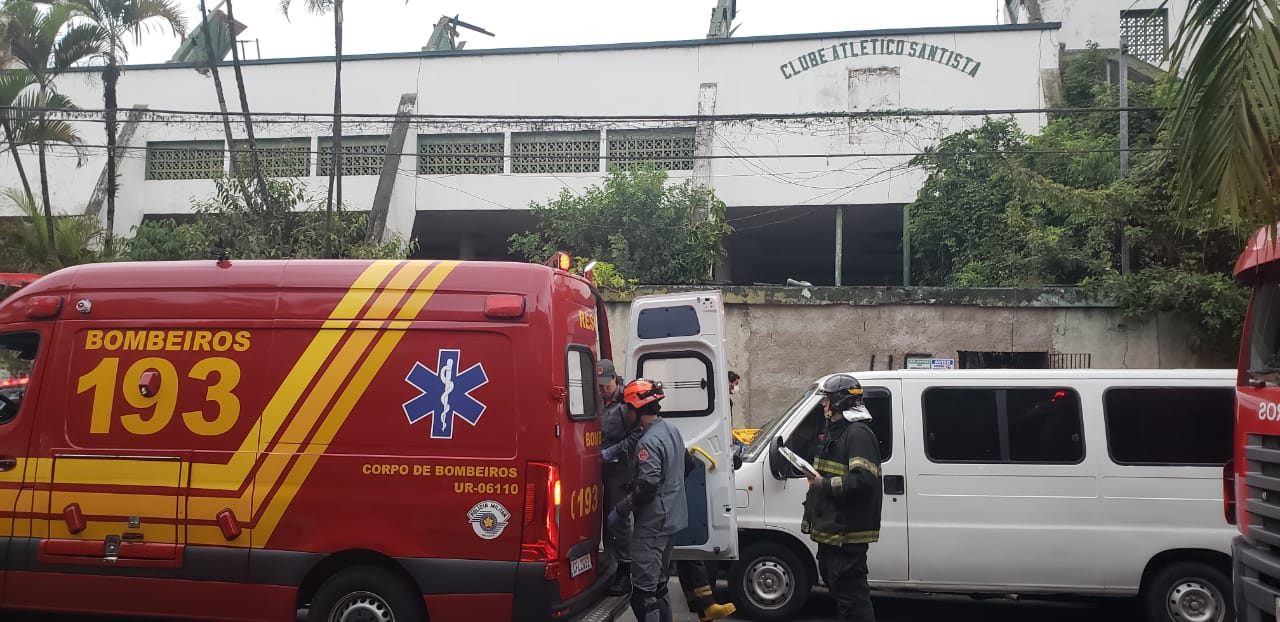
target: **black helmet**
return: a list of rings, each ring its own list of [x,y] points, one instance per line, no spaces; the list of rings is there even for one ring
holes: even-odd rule
[[[832,412],[842,412],[863,405],[863,390],[857,379],[847,374],[837,374],[824,381],[819,391],[830,399],[830,408]]]

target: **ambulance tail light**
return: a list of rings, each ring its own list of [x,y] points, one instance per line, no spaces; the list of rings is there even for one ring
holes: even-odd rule
[[[554,579],[559,577],[559,537],[561,486],[558,467],[554,464],[538,463],[529,463],[526,472],[521,562],[546,562],[545,578]]]

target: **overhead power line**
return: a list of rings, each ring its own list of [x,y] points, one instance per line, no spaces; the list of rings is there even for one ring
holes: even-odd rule
[[[489,114],[445,114],[343,113],[339,115],[332,112],[250,112],[249,117],[257,119],[305,119],[316,118],[331,121],[338,118],[344,119],[434,121],[551,122],[598,122],[621,121],[685,122],[776,121],[822,119],[901,118],[936,116],[981,116],[1031,114],[1088,114],[1130,112],[1160,112],[1168,109],[1156,106],[1129,106],[1125,107],[1093,107],[1059,108],[1038,107],[971,109],[899,109],[876,111],[822,111],[795,113],[752,113],[697,115],[629,114],[621,115],[511,115]],[[120,107],[117,113],[152,118],[168,116],[200,116],[220,118],[225,115],[241,119],[245,113],[238,111],[209,111]],[[73,110],[45,110],[46,115],[95,122],[106,110],[80,108]],[[32,112],[34,108],[0,107],[1,112]]]
[[[679,158],[656,158],[661,159],[694,160],[739,160],[892,157],[979,155],[1061,155],[1107,153],[1117,153],[1118,149],[1008,149],[1004,150],[993,150],[873,152],[753,154],[725,154],[697,155]],[[474,154],[461,153],[447,155],[449,160],[472,159],[479,160],[516,159],[533,162],[560,161],[572,158],[565,154]],[[165,147],[130,146],[116,145],[118,150],[159,152],[163,151],[186,152],[192,150],[190,146],[172,148]],[[303,150],[293,149],[282,150],[268,147],[256,150],[261,154],[279,150],[298,155],[330,155],[332,151],[324,149]],[[656,157],[649,155],[609,155],[602,158],[611,161],[652,161]],[[72,146],[54,143],[49,149],[71,150],[76,148],[85,149],[108,149],[104,144],[83,144]],[[346,154],[347,158],[356,155],[361,157],[395,155],[415,158],[424,154],[416,152],[392,152],[373,154]],[[1142,152],[1169,151],[1169,147],[1133,147],[1129,151]],[[233,154],[250,154],[249,148],[233,148],[228,151]],[[596,161],[601,158],[592,157],[581,161]],[[244,138],[236,142],[248,142]]]

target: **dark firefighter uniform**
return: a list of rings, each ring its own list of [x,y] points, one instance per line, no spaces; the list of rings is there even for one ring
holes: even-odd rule
[[[607,402],[601,413],[602,439],[604,464],[602,473],[605,508],[615,507],[628,493],[631,485],[632,458],[643,429],[639,427],[623,400],[623,390],[620,382],[613,394],[606,397]],[[607,595],[616,596],[626,594],[631,590],[630,580],[632,516],[626,513],[616,522],[604,526],[605,554],[617,564],[615,579],[606,590]],[[612,361],[601,360],[599,373],[602,381],[616,377]]]
[[[874,622],[874,617],[867,577],[867,553],[869,544],[878,540],[881,519],[882,495],[879,441],[869,424],[870,418],[862,399],[862,389],[857,380],[847,375],[838,375],[824,383],[822,390],[829,400],[829,417],[826,431],[820,442],[814,465],[822,478],[813,478],[806,499],[802,528],[818,545],[818,563],[820,574],[836,599],[839,619],[846,622]]]

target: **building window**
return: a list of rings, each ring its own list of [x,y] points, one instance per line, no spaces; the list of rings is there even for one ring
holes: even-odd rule
[[[1122,11],[1121,16],[1121,36],[1128,44],[1129,54],[1151,64],[1158,65],[1165,61],[1168,45],[1168,9],[1140,10]]]
[[[257,139],[255,143],[265,176],[273,178],[287,178],[306,177],[310,175],[311,153],[311,138],[272,138],[270,139]],[[234,154],[239,173],[246,176],[252,171],[252,159],[249,152],[249,146],[246,140],[235,141]]]
[[[512,150],[513,164],[512,169],[514,173],[587,173],[600,171],[600,133],[596,131],[579,132],[519,133],[512,134]]]
[[[381,136],[357,136],[343,137],[342,145],[343,161],[342,159],[343,176],[380,176],[385,156],[388,136]],[[322,137],[320,141],[317,168],[317,176],[326,177],[332,174],[333,169],[332,146],[332,137]]]
[[[418,174],[425,175],[500,174],[504,172],[505,139],[503,134],[425,134],[418,137]]]
[[[1073,464],[1082,461],[1084,456],[1082,415],[1079,396],[1073,389],[1051,388],[931,388],[925,391],[923,398],[926,455],[934,462]]]
[[[224,143],[220,141],[196,141],[192,142],[147,142],[146,180],[173,180],[212,179],[222,175],[224,168]]]
[[[1221,466],[1231,457],[1235,411],[1234,387],[1223,387],[1175,387],[1143,388],[1118,387],[1107,389],[1104,394],[1104,411],[1110,454],[1114,462],[1125,465]]]
[[[671,128],[667,129],[612,130],[607,133],[608,149],[608,157],[611,165],[615,165],[622,170],[630,170],[640,164],[652,164],[666,170],[692,170],[695,153],[695,128]]]

